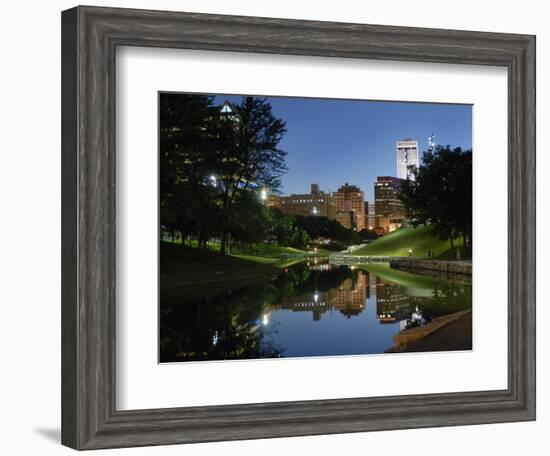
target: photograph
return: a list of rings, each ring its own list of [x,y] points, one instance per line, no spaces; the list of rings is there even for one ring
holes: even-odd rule
[[[239,94],[158,93],[159,142],[159,359],[160,363],[271,358],[341,356],[413,352],[455,351],[472,350],[472,105],[457,104],[288,97]]]

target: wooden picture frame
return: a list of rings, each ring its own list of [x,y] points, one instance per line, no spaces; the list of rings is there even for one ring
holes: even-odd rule
[[[62,12],[62,443],[76,449],[90,449],[276,437],[535,420],[535,36],[353,24],[91,7],[78,7]],[[255,404],[119,411],[115,406],[115,219],[115,51],[117,46],[137,46],[336,57],[501,66],[508,68],[508,254],[508,388],[503,390]]]

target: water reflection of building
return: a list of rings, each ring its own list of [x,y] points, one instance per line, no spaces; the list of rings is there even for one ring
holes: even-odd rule
[[[325,291],[317,291],[301,294],[291,301],[282,302],[280,308],[294,311],[295,312],[313,312],[313,320],[318,321],[325,312],[336,310],[349,317],[360,314],[367,307],[366,300],[369,293],[368,288],[368,274],[361,271],[357,273],[357,278],[354,282],[351,278],[346,278],[338,288],[331,288]]]
[[[354,284],[351,278],[344,279],[344,281],[338,289],[330,290],[329,295],[332,306],[343,314],[349,317],[353,315],[358,315],[365,309],[367,294],[367,274],[360,271]],[[331,291],[333,296],[331,297]]]
[[[410,302],[409,298],[402,290],[401,286],[384,282],[381,279],[377,278],[376,283],[376,301],[377,319],[382,323],[388,323],[398,321],[408,317],[410,313]]]
[[[331,309],[328,303],[329,301],[329,292],[327,291],[323,292],[315,291],[312,293],[303,294],[295,298],[295,300],[283,302],[280,306],[283,309],[291,310],[295,312],[312,312],[314,321],[320,320],[321,314]]]

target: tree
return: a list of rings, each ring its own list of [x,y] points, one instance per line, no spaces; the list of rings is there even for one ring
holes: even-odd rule
[[[462,236],[464,247],[471,247],[472,225],[472,150],[463,151],[459,148],[452,149],[448,146],[437,146],[433,152],[424,152],[423,163],[417,170],[413,170],[416,180],[405,180],[401,187],[400,196],[405,206],[409,220],[415,227],[421,224],[434,226],[437,233],[442,239],[448,239],[454,251],[454,239]]]
[[[215,195],[212,186],[205,186],[204,179],[208,164],[206,160],[214,146],[212,139],[212,97],[199,95],[175,94],[161,94],[159,98],[160,109],[159,156],[160,178],[160,222],[163,227],[172,233],[179,231],[183,240],[189,232],[197,235],[200,244],[205,246],[219,210],[215,202]]]
[[[252,192],[244,192],[238,196],[233,205],[233,213],[232,222],[228,229],[231,234],[232,241],[248,244],[251,245],[263,241],[267,236],[269,224],[269,219],[268,210],[258,199],[256,194]],[[229,242],[229,251],[231,251],[232,242]]]
[[[378,234],[374,231],[367,228],[365,228],[358,232],[359,237],[362,242],[374,240],[378,238]]]
[[[200,247],[206,247],[206,242],[214,235],[220,236],[220,252],[225,255],[231,230],[249,242],[257,238],[265,227],[260,230],[263,208],[260,204],[251,205],[251,198],[259,198],[252,188],[266,187],[275,192],[280,185],[280,178],[286,169],[284,161],[286,153],[277,147],[285,131],[284,121],[273,116],[270,105],[265,98],[243,97],[241,103],[226,109],[213,105],[214,98],[210,96],[178,94],[160,94],[160,220],[162,228],[172,233],[179,232],[184,240],[187,234],[197,237]],[[235,205],[241,201],[240,210],[256,208],[258,212],[250,213],[241,220],[234,220],[233,214]]]
[[[238,195],[248,190],[253,186],[267,187],[273,192],[280,187],[282,174],[286,171],[285,160],[286,153],[277,147],[286,131],[284,121],[273,116],[271,107],[266,98],[243,97],[242,102],[232,107],[227,114],[216,116],[216,128],[215,147],[208,159],[212,174],[216,177],[221,211],[220,222],[221,237],[220,254],[226,253],[229,230],[232,223],[233,206]]]
[[[307,233],[311,239],[324,238],[332,240],[343,245],[349,245],[359,243],[359,238],[358,234],[355,230],[346,228],[336,221],[323,216],[316,216],[310,215],[308,216],[296,216],[296,222],[300,228],[307,232]]]

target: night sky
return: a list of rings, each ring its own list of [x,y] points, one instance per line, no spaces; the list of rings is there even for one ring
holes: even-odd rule
[[[435,143],[468,149],[472,147],[472,106],[468,105],[341,100],[305,98],[268,97],[275,116],[285,120],[287,131],[279,147],[287,152],[286,161],[289,171],[283,177],[282,194],[309,193],[311,183],[318,183],[323,191],[334,191],[346,182],[359,186],[365,193],[365,200],[373,201],[373,184],[377,176],[396,176],[396,141],[406,138],[418,140],[421,153],[427,149],[429,134],[435,133]],[[237,104],[242,97],[231,95],[218,95],[215,99],[215,104],[221,104],[226,100]]]

